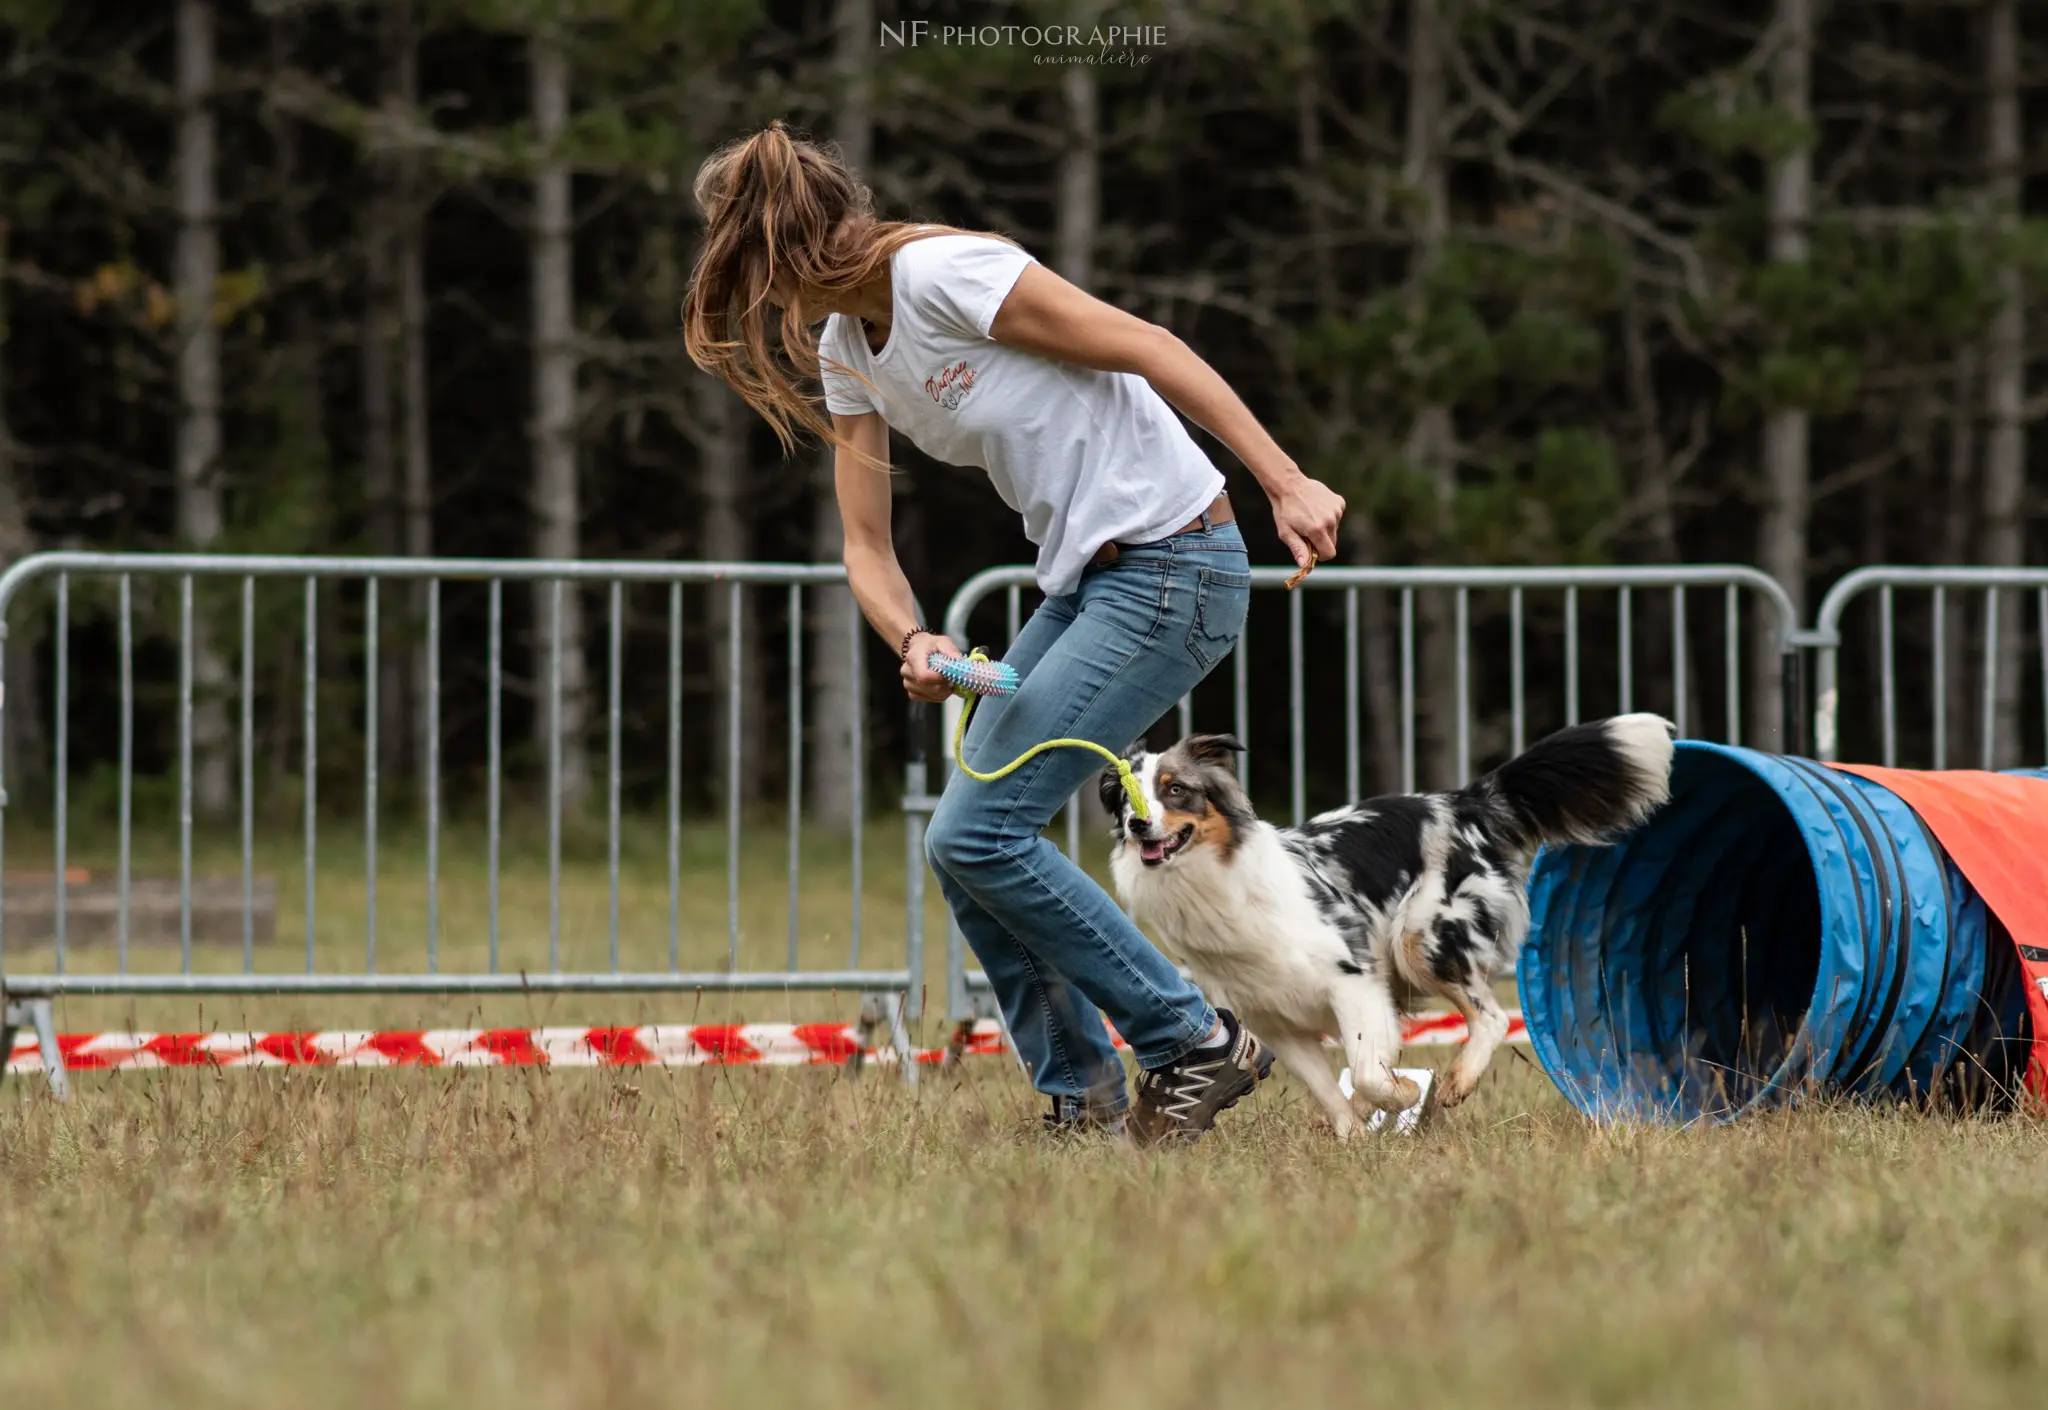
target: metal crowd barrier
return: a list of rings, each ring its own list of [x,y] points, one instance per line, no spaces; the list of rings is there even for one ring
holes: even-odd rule
[[[907,1021],[918,1016],[924,972],[924,814],[905,813],[905,914],[901,953],[879,967],[862,934],[862,843],[867,804],[858,767],[850,780],[851,912],[841,949],[824,965],[798,924],[803,852],[805,590],[844,584],[843,567],[804,565],[61,553],[25,557],[0,576],[0,629],[32,583],[51,593],[53,934],[36,970],[8,939],[5,873],[0,876],[0,1039],[30,1024],[50,1043],[50,1000],[63,995],[267,995],[837,992],[861,996],[863,1025],[890,1029],[899,1052],[909,1051]],[[548,896],[546,965],[501,963],[500,867],[506,772],[504,731],[506,583],[537,585],[531,623],[546,652],[545,681],[534,683],[552,722],[563,718],[562,616],[565,592],[604,590],[605,612],[588,614],[592,648],[604,632],[606,671],[586,691],[592,719],[603,708],[608,744],[602,773],[610,905],[604,964],[565,965],[562,907],[563,729],[548,727],[545,752]],[[378,923],[380,584],[423,584],[422,641],[429,720],[422,736],[426,922],[401,971],[389,970],[390,938]],[[67,935],[73,714],[73,599],[90,587],[104,616],[110,595],[116,668],[118,700],[110,714],[118,737],[117,935],[110,958],[98,953],[82,968]],[[131,870],[136,776],[136,599],[162,581],[176,590],[176,759],[179,925],[176,967],[159,972],[131,955]],[[741,858],[744,755],[742,725],[759,703],[742,697],[741,653],[757,649],[741,629],[745,589],[783,589],[787,613],[787,921],[780,965],[761,964],[762,937],[743,935]],[[725,962],[722,968],[682,965],[684,589],[700,600],[721,595],[725,624]],[[665,966],[641,927],[628,965],[621,948],[621,789],[627,594],[666,595],[665,702],[668,901]],[[261,957],[253,940],[256,825],[257,606],[280,589],[292,593],[300,666],[296,701],[285,701],[275,675],[264,677],[271,711],[298,711],[304,880],[304,942],[288,964],[282,938]],[[193,936],[195,584],[209,579],[238,586],[238,601],[208,602],[214,660],[239,663],[239,681],[199,682],[239,706],[232,746],[241,855],[242,935],[238,970],[195,968]],[[323,615],[340,611],[349,586],[361,590],[345,604],[361,627],[363,892],[365,928],[360,961],[342,964],[316,944],[320,758]],[[488,918],[480,964],[444,965],[441,907],[443,661],[450,649],[484,656]],[[924,707],[912,706],[905,793],[925,793]],[[857,663],[870,635],[849,597],[846,628]],[[462,634],[445,637],[443,598],[463,591]],[[866,757],[861,709],[850,722],[853,759]],[[6,780],[0,778],[0,864],[5,860]],[[689,947],[701,955],[710,937],[697,934]]]
[[[58,880],[46,966],[27,970],[7,928],[9,879],[0,875],[0,1050],[19,1024],[52,1043],[50,1001],[62,995],[429,994],[836,991],[862,996],[862,1021],[906,1048],[925,973],[923,832],[938,795],[927,781],[924,707],[911,706],[904,794],[905,904],[902,965],[863,965],[863,778],[850,780],[851,906],[843,965],[813,968],[798,912],[804,872],[804,630],[792,631],[778,662],[786,689],[786,922],[780,967],[758,962],[763,939],[741,925],[745,723],[761,704],[745,695],[741,660],[761,636],[741,629],[743,593],[781,590],[789,623],[805,622],[805,591],[845,583],[836,566],[52,553],[22,559],[0,577],[0,632],[31,585],[49,595],[53,879],[68,875],[74,711],[73,602],[90,588],[112,604],[117,680],[119,929],[111,963],[80,967],[67,939],[67,886]],[[1282,596],[1287,569],[1254,569],[1254,605],[1240,649],[1173,712],[1176,734],[1224,723],[1254,748],[1239,764],[1267,815],[1301,821],[1315,805],[1460,781],[1552,728],[1596,714],[1646,708],[1669,712],[1685,735],[1743,742],[1754,634],[1762,632],[1783,733],[1750,743],[1797,753],[1809,719],[1819,758],[1841,753],[1845,697],[1870,701],[1872,738],[1854,747],[1897,764],[1902,717],[1932,740],[1932,768],[1949,766],[1956,615],[1977,610],[1977,747],[1984,768],[2027,746],[2004,727],[2038,685],[2042,756],[2048,748],[2048,569],[1866,567],[1835,584],[1804,631],[1788,593],[1765,574],[1741,565],[1584,568],[1323,568]],[[605,671],[588,696],[605,710],[604,798],[609,899],[605,964],[564,965],[562,730],[546,731],[547,963],[501,965],[499,883],[506,761],[503,709],[507,583],[536,586],[531,626],[546,648],[545,680],[532,683],[553,720],[562,710],[561,614],[566,592],[604,590]],[[280,588],[294,592],[301,785],[318,781],[322,630],[345,611],[362,630],[360,666],[365,931],[359,967],[317,944],[318,790],[303,786],[304,940],[287,968],[282,944],[262,964],[253,938],[258,604]],[[378,905],[380,583],[418,584],[428,703],[423,785],[426,898],[424,934],[411,968],[380,967]],[[239,662],[239,679],[212,683],[237,704],[242,923],[239,969],[195,968],[192,930],[195,738],[195,582],[232,583],[240,632],[215,630],[216,658]],[[175,970],[131,965],[129,911],[136,762],[136,599],[158,582],[174,587],[179,930]],[[623,673],[628,593],[665,590],[663,778],[668,803],[666,965],[628,965],[620,915]],[[724,609],[723,741],[724,968],[682,965],[684,590]],[[480,965],[444,965],[440,905],[443,664],[449,646],[483,656],[489,914]],[[1004,567],[973,577],[949,603],[943,628],[960,643],[1014,640],[1035,590],[1029,567]],[[967,968],[965,939],[948,924],[945,1016],[957,1021],[991,1012],[984,976]],[[1344,757],[1311,770],[1307,746],[1312,715],[1340,711]],[[1089,788],[1066,807],[1059,831],[1075,860],[1098,831]],[[1286,684],[1252,680],[1252,643],[1278,630],[1286,641]],[[1901,682],[1901,641],[1926,665],[1925,719]],[[1875,599],[1865,655],[1843,625]],[[1813,712],[1803,700],[1802,652],[1816,651]],[[481,593],[465,613],[444,613],[444,590]],[[845,626],[857,661],[867,632],[850,603]],[[942,769],[950,769],[956,700],[945,706]],[[1285,787],[1274,787],[1268,739],[1285,752]],[[6,779],[0,775],[0,865],[5,863]],[[854,758],[864,754],[860,711],[850,723]],[[1445,777],[1424,777],[1430,738]],[[474,630],[443,633],[450,615]],[[1375,659],[1395,679],[1372,681]]]
[[[2024,761],[2029,752],[2023,698],[2038,686],[2038,743],[2048,764],[2048,568],[1994,568],[1872,566],[1851,572],[1832,587],[1819,606],[1814,630],[1806,636],[1816,651],[1815,739],[1819,758],[1835,762],[1842,748],[1846,698],[1874,706],[1873,735],[1857,753],[1876,752],[1888,768],[1899,764],[1902,709],[1919,721],[1918,707],[1924,700],[1930,755],[1916,763],[1938,770],[1951,767],[1951,726],[1969,721],[1951,721],[1951,693],[1967,693],[1968,653],[1976,649],[1976,762],[1986,771]],[[1901,688],[1901,636],[1914,664],[1924,667],[1925,695]],[[1857,639],[1845,634],[1844,624],[1854,609],[1874,607]],[[2026,615],[2032,600],[2032,670],[2027,663]],[[1847,651],[1851,689],[1844,688],[1842,656]],[[1979,630],[1970,641],[1969,622],[1973,605]],[[1855,649],[1859,641],[1869,647],[1867,656]],[[1904,614],[1897,598],[1909,594]]]
[[[1761,615],[1779,672],[1773,691],[1787,732],[1764,746],[1796,751],[1803,722],[1797,611],[1785,590],[1765,573],[1739,564],[1567,568],[1319,568],[1284,599],[1287,652],[1284,740],[1288,761],[1287,814],[1297,823],[1308,815],[1311,781],[1306,754],[1309,643],[1331,658],[1341,642],[1341,684],[1316,694],[1342,713],[1346,744],[1340,791],[1334,767],[1322,789],[1330,806],[1365,796],[1361,625],[1369,593],[1381,594],[1398,664],[1398,772],[1370,791],[1413,791],[1419,782],[1418,743],[1430,692],[1420,689],[1420,594],[1434,593],[1453,640],[1449,733],[1455,781],[1470,779],[1481,751],[1504,758],[1534,737],[1593,714],[1656,708],[1671,715],[1683,735],[1743,742],[1746,614]],[[1254,609],[1230,666],[1199,686],[1205,724],[1219,714],[1256,754],[1267,735],[1254,727],[1275,714],[1270,687],[1252,688],[1249,644],[1275,626],[1264,609],[1291,574],[1284,568],[1253,569]],[[1002,602],[1004,641],[1015,639],[1034,575],[1024,566],[983,571],[960,588],[944,615],[945,632],[964,647],[993,602]],[[966,968],[967,946],[957,926],[948,921],[947,1017],[955,1022],[991,1013],[985,976]],[[1637,667],[1644,648],[1644,604],[1655,600],[1666,622],[1668,654],[1657,680]],[[1083,789],[1063,811],[1065,849],[1079,862],[1090,790]],[[1532,639],[1540,636],[1548,671],[1532,693],[1529,669]],[[1193,732],[1197,703],[1192,695],[1177,706],[1175,735]],[[1611,634],[1612,656],[1591,643],[1585,624],[1596,615]],[[1489,748],[1479,749],[1482,692],[1495,707]],[[1583,687],[1595,663],[1612,699],[1594,703]],[[959,702],[946,705],[943,745],[948,770]],[[1311,601],[1339,597],[1343,606],[1310,625]],[[1489,659],[1475,664],[1474,639],[1485,626]],[[937,799],[913,794],[905,806],[928,813]],[[1704,713],[1719,713],[1719,730],[1708,730]],[[1700,689],[1710,674],[1718,674],[1718,691]],[[1228,713],[1214,707],[1227,685]],[[1240,755],[1241,776],[1252,760]]]

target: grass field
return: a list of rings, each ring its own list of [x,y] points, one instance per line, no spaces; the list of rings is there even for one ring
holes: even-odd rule
[[[172,1073],[91,1078],[64,1108],[14,1083],[0,1107],[0,1390],[20,1404],[231,1403],[584,1406],[610,1402],[1073,1407],[1388,1405],[2039,1405],[2048,1368],[2048,1143],[2038,1126],[1815,1111],[1714,1131],[1591,1130],[1567,1112],[1526,1064],[1508,1059],[1469,1105],[1422,1135],[1337,1146],[1310,1125],[1303,1095],[1276,1081],[1196,1149],[1155,1154],[1041,1142],[1033,1103],[1008,1063],[989,1059],[909,1092],[893,1081],[798,1071]]]
[[[1593,1130],[1571,1113],[1524,1056],[1504,1052],[1475,1100],[1418,1136],[1334,1145],[1297,1087],[1276,1080],[1195,1149],[1154,1154],[1041,1140],[1035,1099],[1006,1060],[981,1058],[908,1091],[888,1075],[809,1070],[167,1072],[83,1076],[69,1106],[18,1080],[0,1090],[0,1400],[57,1405],[285,1400],[297,1406],[657,1403],[1174,1407],[1368,1405],[2038,1405],[2048,1384],[2048,1130],[2030,1121],[1958,1121],[1867,1110],[1806,1110],[1716,1131]],[[67,1002],[61,1027],[148,1027],[688,1021],[691,997],[588,997],[475,1004],[428,999]],[[361,956],[362,853],[337,831],[318,882],[320,967],[340,969]],[[666,862],[644,833],[624,866],[627,968],[666,956]],[[742,940],[779,964],[788,932],[778,833],[750,835]],[[379,886],[388,965],[418,968],[424,885],[413,841],[396,840]],[[456,835],[443,891],[443,965],[478,963],[483,911],[479,844]],[[685,964],[724,961],[723,854],[700,832],[690,838]],[[544,954],[546,882],[530,837],[507,854],[506,957]],[[878,825],[870,840],[870,941],[877,962],[900,953],[901,833]],[[565,944],[602,956],[608,884],[580,838],[564,880]],[[807,871],[799,934],[805,947],[842,940],[846,867],[819,860]],[[279,947],[299,955],[294,837],[263,843],[286,889]],[[832,996],[745,999],[747,1017],[826,1017]],[[206,843],[202,869],[236,867],[238,852]]]

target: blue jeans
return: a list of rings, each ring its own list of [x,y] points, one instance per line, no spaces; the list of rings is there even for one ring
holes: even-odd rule
[[[1106,1013],[1144,1068],[1160,1067],[1193,1049],[1217,1022],[1210,1004],[1142,934],[1109,894],[1041,834],[1059,809],[1104,767],[1099,755],[1065,748],[1041,754],[1004,779],[982,783],[953,769],[927,835],[927,853],[944,896],[989,979],[1021,1057],[1041,1092],[1125,1106],[1124,1070],[1102,1025]],[[1081,737],[1121,752],[1158,720],[1233,649],[1243,629],[1252,579],[1237,526],[1226,522],[1146,545],[1123,547],[1110,566],[1090,569],[1072,594],[1045,599],[1003,658],[1023,677],[1015,694],[980,701],[963,746],[968,763],[989,772],[1050,737]]]

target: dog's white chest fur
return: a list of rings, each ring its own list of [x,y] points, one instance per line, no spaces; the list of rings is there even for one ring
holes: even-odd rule
[[[1207,848],[1187,856],[1171,867],[1146,868],[1131,845],[1117,847],[1110,862],[1117,890],[1134,917],[1186,963],[1205,992],[1255,1025],[1261,1017],[1312,1033],[1328,1030],[1331,1021],[1330,982],[1349,953],[1342,937],[1319,913],[1297,868],[1268,824],[1254,823],[1229,859]]]

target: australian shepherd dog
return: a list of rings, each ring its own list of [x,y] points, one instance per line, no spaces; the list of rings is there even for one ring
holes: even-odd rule
[[[1531,921],[1526,881],[1539,845],[1605,845],[1640,823],[1668,798],[1674,731],[1659,715],[1629,714],[1563,729],[1459,791],[1381,797],[1322,814],[1295,828],[1278,828],[1256,818],[1234,767],[1242,747],[1232,736],[1196,734],[1157,754],[1138,747],[1128,757],[1145,796],[1148,818],[1138,819],[1114,769],[1104,772],[1100,795],[1114,822],[1111,870],[1122,905],[1187,965],[1211,1002],[1234,1012],[1325,1107],[1341,1140],[1361,1124],[1324,1055],[1322,1038],[1334,1034],[1346,1053],[1359,1109],[1405,1110],[1419,1099],[1416,1084],[1394,1071],[1402,1045],[1401,1017],[1430,996],[1450,1002],[1467,1020],[1469,1038],[1438,1088],[1440,1105],[1454,1106],[1472,1093],[1510,1023],[1492,985],[1511,973]]]

